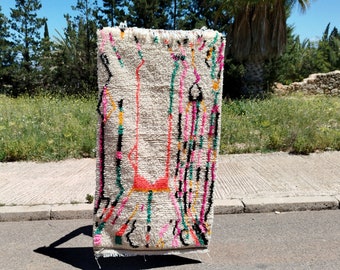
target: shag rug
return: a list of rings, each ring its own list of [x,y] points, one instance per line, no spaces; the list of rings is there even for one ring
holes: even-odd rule
[[[96,256],[113,256],[163,254],[172,254],[196,250],[207,250],[211,238],[213,219],[213,202],[220,134],[219,124],[220,120],[223,70],[225,41],[220,33],[210,30],[176,31],[154,30],[115,27],[98,30],[98,69],[99,99],[97,109],[98,114],[96,186],[94,212],[93,245]]]

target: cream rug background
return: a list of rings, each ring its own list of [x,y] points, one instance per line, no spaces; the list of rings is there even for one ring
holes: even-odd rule
[[[98,109],[97,172],[94,217],[93,243],[96,256],[110,256],[169,253],[174,253],[193,250],[207,250],[211,237],[213,218],[213,200],[220,132],[219,128],[221,105],[223,65],[224,61],[224,39],[220,33],[210,30],[176,31],[152,30],[133,28],[104,28],[98,32],[98,76],[99,94]]]

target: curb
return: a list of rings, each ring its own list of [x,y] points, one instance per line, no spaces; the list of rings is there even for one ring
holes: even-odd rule
[[[255,198],[233,199],[216,199],[214,203],[214,213],[217,215],[248,213],[263,213],[278,212],[301,211],[332,210],[340,209],[340,195],[336,196],[325,196],[303,197]],[[0,222],[15,222],[22,221],[45,220],[93,219],[93,204],[62,204],[60,205],[44,205],[22,206],[4,206],[0,207]]]
[[[215,200],[214,205],[214,212],[216,215],[225,214],[248,213],[262,213],[279,212],[302,211],[336,210],[340,209],[340,195],[335,196],[311,196],[289,197],[281,197],[259,198],[250,198],[227,200]]]
[[[275,198],[268,198],[244,199],[243,202],[245,206],[244,213],[253,213],[276,212],[298,211],[302,211],[325,210],[332,210],[339,209],[339,201],[335,197],[327,196],[317,196],[313,197],[297,197]]]
[[[22,221],[45,220],[54,220],[77,219],[92,219],[93,215],[93,204],[64,204],[62,205],[44,205],[22,206],[6,206],[0,207],[0,222],[17,221]]]

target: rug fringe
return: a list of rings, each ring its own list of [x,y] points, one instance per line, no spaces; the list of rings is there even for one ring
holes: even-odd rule
[[[159,251],[155,250],[151,251],[143,251],[137,252],[126,250],[122,250],[106,249],[96,250],[94,251],[94,255],[97,260],[97,258],[124,257],[142,256],[165,255],[180,255],[198,253],[202,254],[206,253],[209,254],[209,249],[205,248],[206,249],[191,249],[171,250],[167,250]]]

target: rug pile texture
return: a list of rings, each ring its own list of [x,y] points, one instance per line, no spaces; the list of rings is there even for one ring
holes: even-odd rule
[[[196,250],[207,250],[211,237],[213,218],[213,201],[220,134],[220,120],[223,70],[225,41],[220,33],[210,30],[172,31],[114,27],[98,30],[98,72],[99,98],[97,108],[98,114],[96,188],[94,208],[93,246],[96,256],[113,256],[163,254],[172,254]]]

